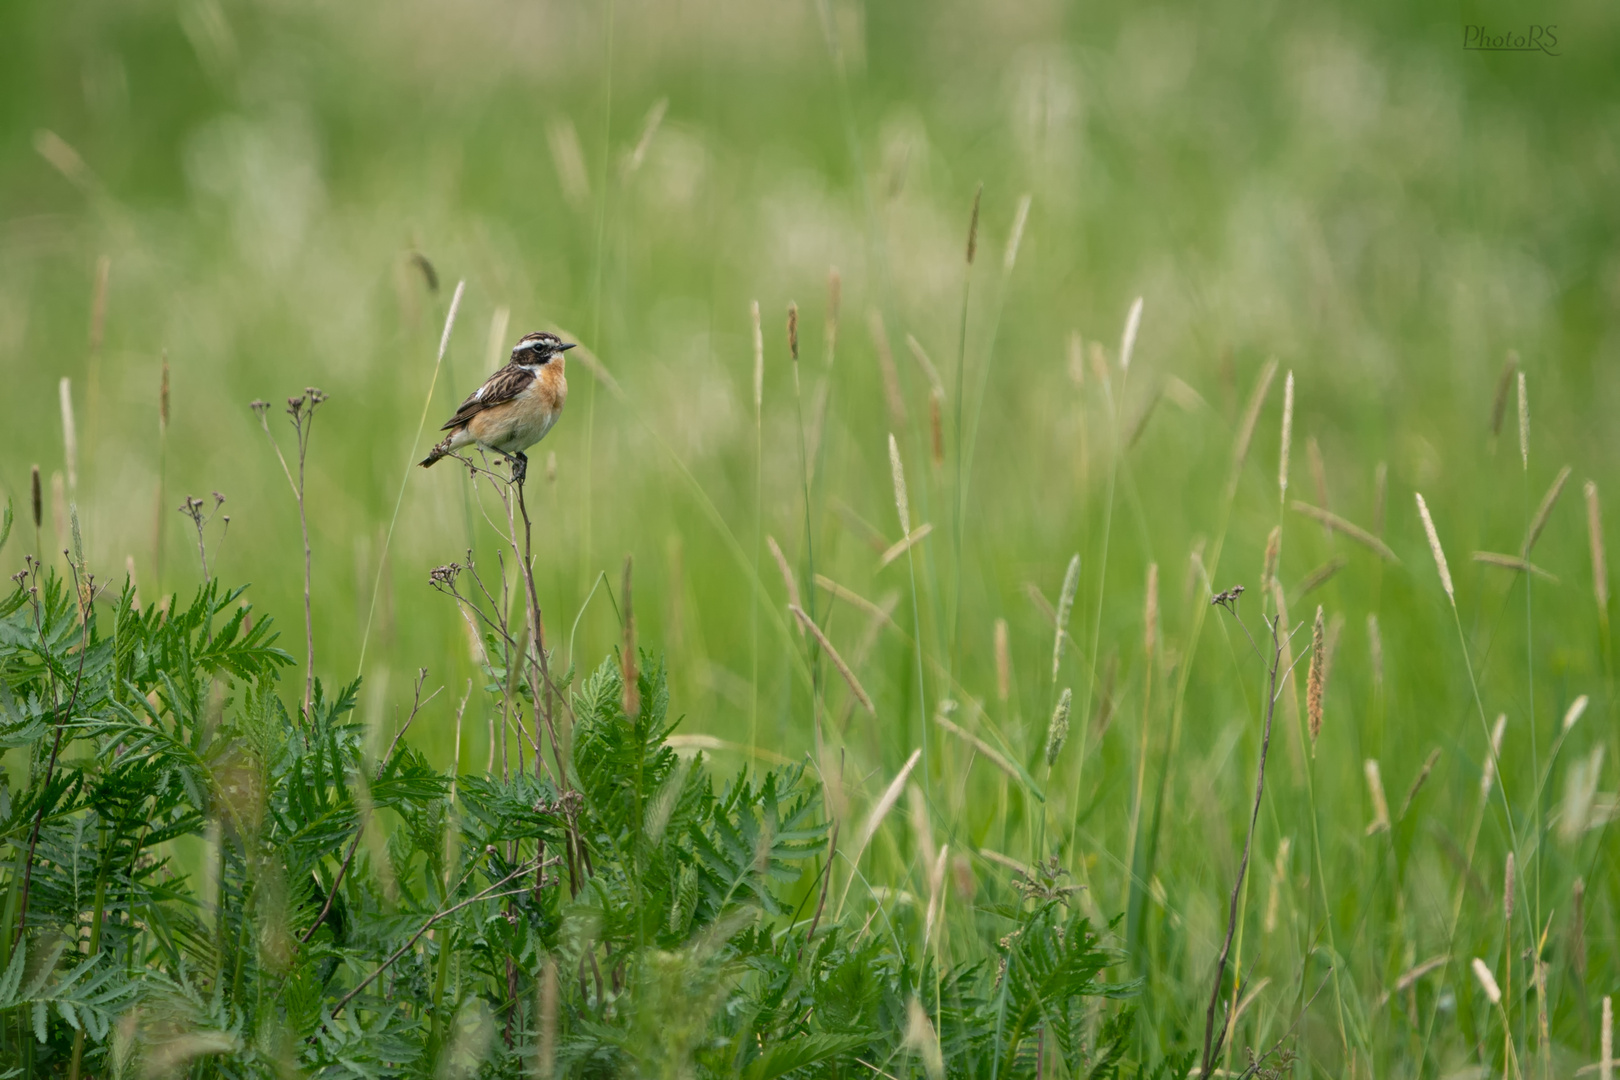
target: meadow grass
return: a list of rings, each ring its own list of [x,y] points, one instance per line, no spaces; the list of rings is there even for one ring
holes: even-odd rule
[[[38,3],[1,13],[0,482],[17,515],[0,561],[130,574],[142,598],[190,594],[203,578],[194,529],[172,518],[181,498],[221,491],[231,526],[205,547],[211,577],[243,584],[290,638],[307,604],[305,693],[362,676],[358,715],[390,738],[423,666],[431,692],[406,738],[438,769],[504,768],[557,742],[521,728],[482,670],[514,671],[429,583],[431,569],[472,556],[520,654],[541,626],[559,695],[625,640],[625,556],[633,556],[636,640],[664,659],[672,710],[725,770],[779,756],[807,765],[842,840],[823,884],[804,874],[797,900],[831,887],[831,916],[899,927],[944,961],[995,955],[987,902],[1053,859],[1142,985],[1133,1038],[1145,1059],[1200,1046],[1213,989],[1228,1072],[1280,1044],[1296,1076],[1570,1075],[1599,1061],[1620,973],[1619,743],[1602,496],[1619,489],[1613,108],[1620,19],[1591,4],[1561,57],[1461,52],[1458,27],[1392,8],[1004,10],[993,5],[728,4],[365,10],[250,9],[203,0],[182,8],[65,17]],[[575,328],[567,411],[530,470],[533,588],[497,541],[515,523],[494,488],[450,464],[415,472],[425,422],[449,414],[507,345],[492,329]],[[1243,583],[1235,615],[1263,642],[1265,616],[1285,624],[1275,730],[1224,982],[1212,985],[1254,808],[1268,665],[1210,597]],[[312,429],[269,428],[299,455],[291,502],[248,402],[297,396],[308,385],[328,395]],[[4,760],[15,791],[31,760],[17,747]],[[918,1072],[929,1041],[907,1015]]]

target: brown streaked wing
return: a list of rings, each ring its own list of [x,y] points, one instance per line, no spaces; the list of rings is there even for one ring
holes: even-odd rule
[[[520,365],[511,364],[495,372],[478,391],[468,397],[440,430],[450,430],[464,425],[480,412],[511,400],[521,394],[536,377]]]

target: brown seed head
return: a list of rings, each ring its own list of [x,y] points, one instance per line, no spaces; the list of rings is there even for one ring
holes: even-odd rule
[[[970,267],[973,263],[976,253],[980,206],[983,186],[982,181],[976,189],[972,207],[966,251],[966,262]]]
[[[787,330],[791,361],[796,364],[799,358],[798,323],[798,309],[796,303],[790,303],[787,316]]]
[[[1307,685],[1307,714],[1313,750],[1321,729],[1326,672],[1326,634],[1323,608],[1319,604],[1313,627],[1312,650]]]
[[[160,432],[166,432],[170,418],[170,382],[169,363],[165,349],[163,355],[160,388]]]
[[[40,467],[35,463],[31,468],[31,508],[34,527],[38,531],[42,526],[42,520],[43,504]]]

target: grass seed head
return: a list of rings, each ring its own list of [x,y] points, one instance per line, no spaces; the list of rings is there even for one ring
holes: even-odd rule
[[[1527,471],[1528,465],[1529,427],[1529,410],[1526,377],[1521,369],[1517,374],[1517,393],[1519,436],[1522,465]]]
[[[1589,703],[1588,695],[1583,694],[1576,698],[1568,708],[1562,720],[1561,731],[1565,733],[1571,730],[1584,713]]]
[[[1422,493],[1414,493],[1416,502],[1439,577],[1450,602],[1455,608],[1455,595],[1452,580],[1441,543]]]
[[[1614,1017],[1612,996],[1606,994],[1602,1001],[1601,1016],[1601,1030],[1600,1039],[1601,1063],[1600,1080],[1613,1080],[1615,1062],[1614,1049]]]
[[[1277,369],[1277,361],[1273,359],[1267,361],[1263,368],[1248,402],[1233,445],[1231,484],[1235,484],[1238,473],[1246,459],[1260,412]]]
[[[1307,682],[1307,714],[1313,751],[1322,726],[1323,698],[1325,689],[1326,669],[1326,637],[1323,607],[1319,605],[1315,616],[1312,638],[1312,651]],[[1387,821],[1387,809],[1385,815]]]
[[[77,479],[78,448],[72,398],[71,378],[63,376],[59,383],[59,395],[64,447],[64,456],[69,489],[76,491]]]
[[[40,529],[42,525],[43,506],[40,467],[35,463],[31,468],[31,508],[33,524],[36,531]]]
[[[1149,564],[1144,612],[1144,653],[1150,663],[1155,654],[1159,608],[1158,568],[1156,563]]]
[[[1555,506],[1572,472],[1571,467],[1566,464],[1559,472],[1540,503],[1529,527],[1521,552],[1521,557],[1527,560],[1546,525]]]
[[[1376,613],[1369,613],[1367,617],[1370,662],[1375,692],[1381,692],[1384,681],[1384,660],[1380,628]]]
[[[1019,249],[1031,206],[1032,196],[1026,192],[1020,199],[1016,212],[1004,255],[1004,271],[1010,273],[1015,266]]]
[[[968,266],[972,265],[976,255],[980,208],[983,186],[982,181],[976,189],[973,201],[966,248],[966,262]]]
[[[875,307],[868,310],[868,326],[878,361],[892,428],[899,430],[905,425],[906,413],[897,370],[881,313]]]
[[[909,536],[911,532],[909,506],[904,471],[896,439],[892,432],[889,435],[889,451],[893,489],[902,536]]]
[[[1588,480],[1584,487],[1586,501],[1589,543],[1592,566],[1594,598],[1602,618],[1606,619],[1609,595],[1606,562],[1599,496],[1595,481]]]
[[[1369,836],[1381,831],[1387,831],[1391,824],[1386,796],[1382,782],[1380,765],[1376,759],[1369,758],[1364,761],[1364,773],[1373,809],[1373,819],[1365,831]]]
[[[1504,919],[1506,923],[1511,924],[1514,911],[1515,897],[1515,855],[1511,851],[1507,854],[1504,873],[1504,890],[1503,897]]]
[[[1056,705],[1049,724],[1046,752],[1046,758],[1049,768],[1053,766],[1060,753],[1068,734],[1072,699],[1072,690],[1066,687],[1062,692]]]
[[[1056,626],[1052,661],[1052,677],[1056,679],[1061,663],[1064,639],[1078,585],[1080,566],[1080,557],[1077,552],[1069,561],[1056,610]]]
[[[1397,820],[1403,820],[1410,809],[1416,797],[1424,785],[1441,753],[1440,749],[1436,746],[1429,754],[1408,791],[1404,799],[1398,815]]]
[[[1279,458],[1279,488],[1281,497],[1286,498],[1289,474],[1289,461],[1291,445],[1295,390],[1294,373],[1290,370],[1286,374]]]
[[[1269,588],[1270,583],[1275,579],[1278,567],[1282,532],[1280,526],[1274,526],[1268,536],[1265,551],[1261,584],[1263,590]]]
[[[1501,991],[1490,969],[1481,958],[1476,957],[1472,961],[1472,971],[1491,1004],[1495,1006],[1501,1003]]]
[[[1516,350],[1508,350],[1498,382],[1494,399],[1491,421],[1491,431],[1493,438],[1498,436],[1504,419],[1509,390],[1512,385],[1519,366],[1519,358]]]
[[[1128,371],[1132,357],[1141,319],[1144,301],[1144,297],[1137,297],[1129,310],[1122,338],[1120,357],[1121,371]]]
[[[1506,713],[1500,713],[1496,720],[1491,735],[1489,752],[1484,764],[1481,781],[1481,795],[1482,799],[1488,796],[1494,781],[1507,721]]]
[[[621,672],[623,683],[623,704],[625,715],[633,723],[640,713],[640,701],[638,681],[636,649],[636,632],[632,592],[633,556],[627,555],[624,562],[621,587],[623,611],[623,641],[621,651]]]
[[[799,359],[798,320],[798,309],[796,303],[789,303],[787,318],[787,332],[791,361],[796,365]]]

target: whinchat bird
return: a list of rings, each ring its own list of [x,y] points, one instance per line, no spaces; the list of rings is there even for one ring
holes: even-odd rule
[[[513,349],[509,363],[489,377],[481,387],[468,397],[440,430],[449,432],[419,464],[427,468],[457,449],[474,444],[507,457],[514,463],[514,478],[521,481],[526,473],[527,460],[524,451],[544,438],[559,418],[567,396],[564,353],[576,344],[563,342],[552,333],[540,332],[524,335]]]

